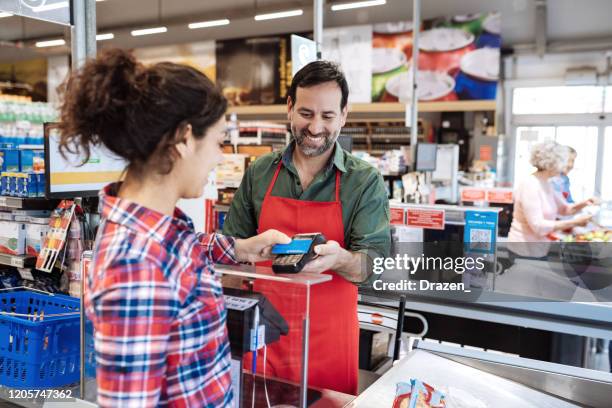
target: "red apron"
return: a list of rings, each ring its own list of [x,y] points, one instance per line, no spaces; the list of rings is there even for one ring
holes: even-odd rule
[[[357,287],[332,271],[327,271],[332,277],[331,281],[311,287],[310,308],[310,321],[308,385],[356,395],[358,386],[358,361],[359,329],[357,313]],[[340,172],[336,169],[335,201],[328,202],[306,201],[272,196],[271,193],[281,168],[282,162],[278,166],[265,195],[258,224],[259,233],[273,228],[291,236],[299,233],[322,232],[328,240],[335,240],[344,248],[344,230],[342,218],[342,207],[340,199]],[[290,328],[289,335],[281,337],[280,341],[270,345],[267,352],[267,374],[299,383],[301,376],[301,362],[303,314],[306,300],[304,287],[294,288],[289,285],[270,281],[256,280],[254,289],[266,295],[272,303],[286,320]],[[263,360],[258,359],[258,371],[262,370]]]

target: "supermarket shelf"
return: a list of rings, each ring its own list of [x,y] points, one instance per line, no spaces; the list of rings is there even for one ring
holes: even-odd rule
[[[357,103],[349,105],[349,121],[363,121],[368,122],[404,120],[407,106],[401,103]],[[496,100],[476,100],[471,101],[430,102],[423,102],[419,103],[418,108],[419,112],[441,112],[496,111]],[[283,104],[277,105],[268,105],[236,106],[228,108],[228,113],[236,113],[239,120],[250,120],[254,119],[263,120],[271,120],[287,122],[287,107]]]
[[[54,208],[57,204],[57,200],[47,200],[43,198],[24,198],[4,196],[0,196],[0,208],[19,209],[29,209],[33,210],[50,209]]]
[[[19,268],[23,268],[30,267],[34,266],[36,261],[36,257],[25,255],[17,256],[19,255],[12,255],[8,254],[0,253],[0,265],[6,265]]]

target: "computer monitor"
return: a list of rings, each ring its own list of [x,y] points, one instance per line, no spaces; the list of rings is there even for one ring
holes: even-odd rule
[[[257,157],[273,152],[273,147],[270,145],[237,145],[237,154],[245,154],[250,157]]]
[[[59,149],[60,136],[57,123],[44,123],[45,160],[46,197],[60,199],[78,197],[87,197],[96,196],[101,188],[110,183],[119,181],[127,164],[123,159],[119,158],[102,146],[92,147],[89,159],[85,164],[82,155],[66,153],[67,157],[63,157]]]
[[[418,143],[416,151],[416,160],[415,171],[436,171],[437,144],[431,143]]]

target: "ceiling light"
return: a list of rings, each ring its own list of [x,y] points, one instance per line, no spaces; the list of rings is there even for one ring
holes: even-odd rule
[[[0,18],[4,18],[13,16],[13,14],[4,12],[0,12]]]
[[[338,11],[358,8],[375,6],[382,5],[386,4],[386,0],[368,0],[366,1],[362,1],[346,3],[336,4],[332,5],[331,8],[332,11]]]
[[[56,39],[54,40],[40,41],[35,43],[35,46],[39,48],[48,47],[58,46],[62,46],[65,45],[65,40],[61,39]]]
[[[303,14],[303,10],[301,9],[295,9],[297,10],[292,10],[288,11],[265,14],[257,15],[253,18],[257,21],[260,21],[274,19],[283,18],[288,17],[299,16]]]
[[[229,19],[221,19],[219,20],[206,21],[202,22],[191,23],[187,26],[191,29],[195,29],[211,27],[227,25],[231,23]]]
[[[114,34],[112,33],[108,33],[106,34],[100,34],[96,35],[96,40],[99,41],[110,40],[114,38]]]
[[[141,36],[154,34],[163,33],[167,32],[167,27],[154,27],[156,28],[151,28],[135,30],[131,31],[131,35],[134,36]]]

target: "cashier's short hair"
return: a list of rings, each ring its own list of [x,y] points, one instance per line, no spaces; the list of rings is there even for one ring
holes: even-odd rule
[[[130,51],[118,49],[109,49],[99,54],[97,58],[90,60],[81,68],[72,73],[59,89],[62,100],[59,129],[61,134],[60,147],[61,154],[72,153],[82,154],[85,159],[89,159],[91,147],[102,144],[114,153],[128,161],[130,169],[141,169],[154,157],[156,170],[163,174],[170,173],[175,157],[175,146],[183,141],[187,125],[191,125],[194,137],[203,138],[210,127],[223,117],[227,107],[227,101],[212,81],[199,71],[188,66],[165,62],[147,66],[137,61]]]
[[[568,148],[553,141],[547,141],[545,142],[539,143],[533,146],[531,152],[530,163],[540,171],[545,171],[552,170],[560,173],[565,167],[568,161],[569,155]]]
[[[338,65],[329,61],[320,60],[309,63],[298,71],[293,78],[288,94],[294,105],[296,101],[297,87],[307,88],[328,82],[336,82],[342,93],[341,104],[341,110],[347,106],[349,92],[348,85],[345,77]]]

